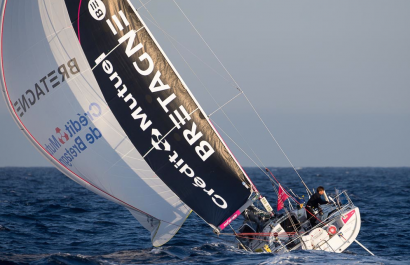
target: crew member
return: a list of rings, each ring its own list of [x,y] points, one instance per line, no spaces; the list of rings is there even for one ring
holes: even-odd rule
[[[316,221],[316,217],[314,215],[314,208],[318,208],[319,206],[319,204],[327,204],[328,202],[322,199],[321,196],[322,195],[323,195],[325,191],[324,187],[320,186],[317,188],[317,192],[313,195],[311,197],[307,203],[306,205],[307,215],[307,216],[309,219],[312,227],[314,226]]]

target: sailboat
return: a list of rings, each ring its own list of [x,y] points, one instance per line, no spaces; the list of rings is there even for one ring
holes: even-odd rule
[[[219,235],[236,219],[260,204],[265,207],[255,219],[244,218],[244,223],[238,231],[234,230],[240,248],[250,251],[279,253],[299,249],[317,249],[342,253],[356,238],[360,229],[360,212],[344,191],[332,198],[333,203],[322,206],[320,213],[312,213],[319,220],[315,226],[310,226],[304,205],[297,202],[300,207],[290,208],[282,215],[275,214],[268,201],[258,190],[234,156],[168,58],[129,0],[80,0],[26,1],[23,6],[19,1],[4,0],[1,13],[1,56],[2,91],[9,110],[17,125],[35,148],[59,170],[72,180],[99,195],[123,206],[150,232],[153,246],[161,246],[170,240],[178,231],[192,210]]]

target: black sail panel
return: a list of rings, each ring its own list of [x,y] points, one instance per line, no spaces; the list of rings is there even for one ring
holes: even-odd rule
[[[124,0],[100,0],[82,1],[65,0],[67,9],[82,48],[109,107],[135,147],[162,181],[185,203],[208,223],[217,227],[246,203],[251,192],[249,180],[231,154],[179,76],[129,2]]]

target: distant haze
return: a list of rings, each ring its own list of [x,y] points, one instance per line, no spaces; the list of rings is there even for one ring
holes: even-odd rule
[[[319,166],[364,166],[387,167],[410,166],[410,1],[323,1],[223,0],[217,1],[180,0],[176,1],[245,93],[292,162],[296,167]],[[139,9],[144,20],[167,55],[208,115],[239,93],[222,67],[172,1],[156,0],[146,1],[148,9],[163,30],[202,59],[203,63],[175,41],[171,41],[152,23],[152,19],[144,8]],[[242,94],[223,108],[237,129],[233,127],[220,110],[210,117],[223,138],[243,166],[255,166],[254,162],[268,166],[291,166],[257,117]],[[3,100],[0,100],[0,166],[52,166],[35,149],[19,130],[11,117]],[[174,44],[193,70],[194,74],[175,49]],[[250,156],[252,161],[235,145],[236,143]],[[140,1],[133,1],[136,8],[141,6]],[[226,131],[235,143],[222,132]],[[208,95],[207,88],[217,103]]]

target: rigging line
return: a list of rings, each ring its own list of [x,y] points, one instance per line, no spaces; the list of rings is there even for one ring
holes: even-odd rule
[[[240,244],[242,248],[245,248],[243,249],[250,251],[246,248],[245,247],[239,239],[240,238],[236,238],[239,243]],[[231,225],[230,223],[229,225],[235,235],[237,235],[236,231],[234,229]]]
[[[240,93],[239,93],[232,98],[228,101],[222,105],[214,111],[208,115],[208,118],[215,113],[231,102],[233,100],[239,96],[244,92],[240,91]]]
[[[280,183],[273,174],[268,168],[266,168],[266,172],[269,172],[270,174],[277,183],[277,184],[273,182],[271,183],[278,185],[279,187]],[[285,193],[290,197],[292,197],[292,196],[287,190],[283,188],[283,184],[282,187],[282,188]],[[293,198],[295,201],[296,202],[299,204],[301,204],[297,202],[295,198]],[[297,197],[300,198],[294,194],[293,193],[294,197]],[[286,188],[290,190],[290,189],[286,187]]]
[[[234,234],[224,233],[220,233],[220,235],[233,236],[252,236],[250,235],[259,236],[270,236],[271,234],[271,232],[256,232],[254,233],[238,233]],[[281,235],[292,235],[299,234],[299,232],[276,232],[276,234]]]
[[[242,91],[241,90],[237,88],[241,93],[235,96],[230,100],[221,106],[220,105],[212,95],[208,88],[207,87],[202,81],[200,78],[178,49],[171,40],[172,39],[176,41],[178,44],[178,42],[163,30],[159,25],[159,24],[148,10],[149,9],[145,8],[148,13],[154,21],[149,20],[162,31],[166,35],[171,44],[178,53],[185,63],[201,84],[207,92],[209,95],[219,108],[208,116],[208,117],[218,110],[220,109],[231,101],[242,93]],[[214,70],[213,68],[210,69]],[[197,57],[197,58],[201,59],[198,57]]]
[[[208,88],[202,81],[198,75],[178,49],[170,39],[167,35],[168,39],[174,48],[178,53],[182,59],[204,88],[207,92],[208,94],[218,107],[215,111],[208,115],[208,118],[220,109],[221,109],[230,102],[237,97],[242,94],[242,92],[239,88],[240,93],[235,96],[227,102],[222,105],[222,106],[217,102],[215,98],[212,94]],[[154,21],[154,22],[158,24],[154,17],[150,14]],[[224,112],[225,116],[228,116],[225,114]]]
[[[162,142],[164,138],[165,139],[176,127],[177,129],[177,125],[176,125],[168,131],[158,142]],[[156,147],[152,146],[144,155],[145,156],[141,156],[144,158]],[[189,115],[190,116],[200,108],[196,108],[196,109],[192,111]],[[184,121],[186,118],[185,117],[182,121],[178,122],[178,125],[183,123],[181,122]]]
[[[198,35],[202,40],[214,56],[220,64],[224,69],[226,73],[230,76],[231,80],[235,83],[237,89],[240,89],[239,85],[237,83],[228,70],[227,70],[218,57],[211,48],[199,32],[193,24],[180,7],[176,2],[175,0],[172,0],[187,20],[191,25]]]
[[[242,138],[247,144],[250,149],[251,149],[253,153],[261,163],[262,164],[263,164],[253,150],[245,140],[237,128],[226,113],[222,108],[237,97],[243,93],[243,91],[238,88],[237,89],[241,92],[235,96],[230,100],[221,106],[220,105],[212,94],[207,87],[202,81],[200,78],[183,56],[175,45],[170,41],[174,48],[178,53],[189,68],[207,92],[211,98],[219,108],[210,114],[209,113],[208,118],[213,114],[220,109],[224,115],[231,124]],[[259,168],[261,167],[253,161]],[[154,20],[156,22],[152,15],[150,14],[151,16]],[[217,126],[220,128],[222,127]],[[227,135],[225,132],[224,133]]]
[[[324,219],[323,221],[316,217],[314,214],[310,213],[310,211],[307,210],[305,206],[306,213],[307,212],[311,214],[311,216],[317,219],[320,223],[324,222]],[[272,185],[276,194],[277,194],[278,198],[279,198],[279,194],[274,185]],[[294,197],[290,196],[288,197],[292,198],[297,204],[299,204],[297,200]],[[287,213],[287,208],[286,210],[285,204],[284,207]],[[328,216],[327,220],[329,218]]]
[[[228,81],[230,81],[218,73],[215,69],[211,67],[207,64],[199,57],[197,56],[174,38],[168,34],[165,30],[160,27],[158,23],[145,6],[146,10],[151,17],[154,21],[153,21],[148,18],[145,18],[148,20],[152,23],[164,33],[168,38],[170,42],[174,48],[178,53],[192,72],[197,78],[201,84],[205,89],[209,95],[218,106],[220,106],[209,90],[189,64],[179,50],[170,39],[174,40],[175,41],[201,61],[201,62],[207,66],[223,78]],[[222,108],[222,111],[225,116],[230,123],[235,129],[242,139],[247,145],[263,167],[265,167],[261,160],[249,144],[245,139],[238,129],[231,120]],[[244,92],[237,86],[235,88],[241,92],[242,93]],[[233,79],[232,76],[231,79]],[[140,1],[142,4],[141,0]],[[211,115],[213,114],[212,112]],[[208,117],[209,118],[210,114]]]
[[[220,105],[212,95],[209,90],[196,73],[185,59],[178,49],[174,44],[172,41],[170,41],[173,46],[175,49],[179,54],[186,64],[197,78],[207,92],[217,105]],[[266,168],[259,157],[244,138],[237,128],[230,119],[223,109],[222,111],[225,116],[241,137],[243,140],[248,146],[254,155],[258,160],[264,168]],[[240,93],[220,107],[215,111],[208,115],[208,118],[220,109],[221,109],[227,104],[235,98],[244,92],[239,88],[239,86],[233,78],[219,60],[220,64],[225,68],[225,70],[230,76],[237,86],[236,89],[240,91]],[[150,20],[153,24],[159,28],[163,33],[167,35],[168,39],[172,38],[173,39],[178,43],[177,41],[168,34],[160,27],[158,23],[152,15],[142,2],[141,0],[140,0],[141,4],[143,4],[144,8],[154,21],[154,22]],[[261,169],[261,167],[256,163],[240,148],[249,158],[254,164],[260,168],[263,173],[269,177],[269,175]],[[239,145],[235,143],[238,147],[239,147]],[[185,48],[182,44],[181,46]],[[150,152],[153,148],[151,148]],[[209,45],[208,48],[210,49]],[[231,138],[230,139],[234,142]],[[191,24],[193,27],[192,23]],[[225,132],[224,133],[227,135]]]
[[[224,76],[222,75],[215,69],[204,61],[198,56],[193,52],[168,33],[162,28],[160,27],[158,23],[153,21],[147,17],[143,14],[140,15],[144,17],[144,19],[145,19],[149,21],[166,35],[166,36],[174,41],[187,51],[196,58],[202,63],[210,69],[216,74],[220,76],[223,79],[228,82],[235,88],[236,88],[236,85],[230,80]],[[151,14],[149,15],[152,17],[153,17]]]
[[[222,108],[222,112],[226,118],[242,139],[242,140],[248,147],[252,152],[254,156],[255,156],[262,166],[262,167],[266,168],[265,167],[258,155],[257,155],[253,149],[250,145],[248,141],[246,141],[245,137],[241,134],[238,128],[237,128],[229,117],[223,109]],[[268,176],[266,173],[264,174]],[[242,93],[244,92],[242,91],[241,91]]]
[[[212,94],[207,87],[202,81],[195,71],[193,69],[189,63],[186,60],[179,50],[174,44],[171,40],[170,42],[174,48],[189,68],[207,92],[211,98],[219,107],[219,108],[210,114],[209,113],[208,118],[220,109],[224,115],[230,123],[235,129],[242,139],[248,146],[251,150],[252,152],[262,165],[264,165],[263,164],[260,159],[253,150],[234,124],[226,113],[222,108],[231,101],[243,93],[243,92],[240,88],[236,88],[241,92],[235,96],[230,100],[221,106],[220,105]],[[150,14],[154,21],[158,24],[155,20],[152,16],[151,14]],[[161,29],[165,34],[167,33],[165,31]],[[166,36],[168,37],[173,38],[168,35]],[[159,25],[156,27],[160,28]]]
[[[290,199],[291,197],[296,204],[301,204],[294,198],[296,197],[294,197],[288,192],[287,191],[285,188],[284,190],[282,186],[282,190],[289,196]],[[277,193],[276,190],[276,187],[274,185],[277,185],[279,187],[280,183],[276,180],[276,177],[275,180],[279,183],[277,184],[270,178],[271,182],[271,183],[273,186],[274,189],[277,194],[279,199],[278,191]],[[306,208],[305,210],[310,213]],[[318,221],[319,219],[315,217]],[[272,173],[271,173],[273,177],[274,177]],[[290,200],[289,201],[290,203]]]
[[[212,122],[212,123],[216,125],[232,142],[249,158],[265,175],[269,177],[267,173],[250,157],[234,140],[217,124],[213,119]]]
[[[268,132],[279,148],[290,164],[298,176],[308,192],[309,195],[312,195],[309,189],[306,184],[303,180],[299,173],[294,166],[282,148],[267,126],[253,105],[248,98],[244,92],[244,96],[262,123]]]
[[[143,7],[145,8],[145,4],[146,5],[153,0],[150,0],[148,1],[144,4],[135,10],[137,10],[137,11]]]
[[[238,90],[239,88],[242,92],[243,91],[240,87],[239,85],[217,56],[193,24],[180,7],[176,2],[175,0],[173,0],[173,1],[178,8],[197,33],[198,35],[214,56],[230,77],[237,87]],[[243,93],[248,102],[259,118],[277,145],[285,156],[288,161],[293,168],[296,173],[299,177],[307,190],[308,194],[311,195],[311,193],[307,186],[296,169],[292,163],[271,132],[262,119],[259,114],[249,100],[246,95],[244,91]]]
[[[285,202],[283,202],[283,208],[284,208],[287,215],[290,220],[291,223],[295,232],[297,233],[295,234],[298,234],[298,230],[296,229],[295,224],[294,224],[291,216],[288,210],[285,205]],[[279,192],[277,191],[275,186],[273,186],[273,188],[278,196],[278,200],[280,198],[279,196]],[[290,198],[291,198],[296,201],[291,195]],[[316,216],[314,217],[321,222]],[[306,208],[305,209],[306,211],[310,213]],[[280,249],[284,248],[284,246],[283,245]],[[296,240],[295,238],[294,240],[290,241],[292,242]],[[302,236],[300,235],[298,238],[299,238]],[[314,216],[313,213],[312,216]]]
[[[190,65],[185,59],[184,57],[178,49],[170,39],[169,37],[168,39],[174,48],[178,53],[186,64],[197,78],[198,80],[205,89],[209,95],[218,106],[220,106],[218,102],[216,100],[212,95],[207,87],[202,81]],[[157,22],[148,9],[144,6],[146,11],[151,17],[154,21],[153,23],[165,33],[167,33],[159,27]],[[252,182],[249,177],[246,173],[241,166],[241,169],[248,180],[252,186],[256,189],[255,185]],[[233,123],[229,118],[227,114],[222,110],[222,111],[226,117],[239,134],[240,136],[239,130],[235,127]],[[237,91],[238,90],[242,92],[240,88],[237,87]],[[251,147],[252,152],[256,155],[252,149]],[[238,161],[237,160],[238,166],[240,166]],[[261,160],[257,157],[259,161]],[[140,1],[142,4],[141,0]]]

